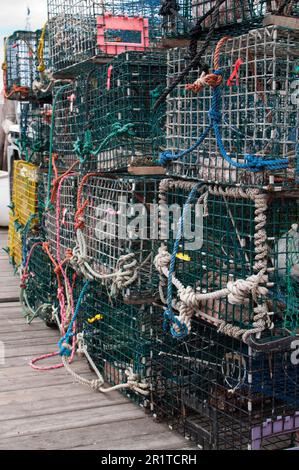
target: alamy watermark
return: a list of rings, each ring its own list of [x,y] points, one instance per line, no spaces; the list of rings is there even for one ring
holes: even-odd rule
[[[154,203],[147,204],[141,203],[134,204],[129,202],[127,196],[121,196],[118,200],[113,203],[102,203],[96,209],[95,238],[100,241],[110,241],[114,239],[123,240],[168,240],[175,239],[180,229],[184,242],[184,246],[186,250],[197,250],[201,248],[203,243],[203,205],[198,203],[191,204],[183,209],[184,211],[183,222],[182,219],[182,209],[180,205],[176,204],[169,205]]]

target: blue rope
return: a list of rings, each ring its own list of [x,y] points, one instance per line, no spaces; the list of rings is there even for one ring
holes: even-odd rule
[[[75,322],[80,310],[82,301],[85,294],[90,284],[90,281],[86,281],[80,293],[76,306],[74,314],[69,325],[66,333],[60,340],[58,344],[61,357],[62,356],[70,356],[71,354],[71,348],[67,348],[64,344],[69,344],[69,341],[73,336],[74,335],[72,331],[74,323]]]
[[[188,331],[187,326],[179,321],[178,317],[174,315],[172,306],[173,292],[172,278],[175,270],[175,266],[176,258],[179,248],[179,244],[182,237],[184,233],[184,222],[186,215],[188,209],[198,190],[202,183],[199,183],[193,187],[188,197],[183,209],[182,216],[180,217],[178,229],[173,247],[173,251],[171,257],[168,280],[167,293],[167,309],[164,313],[164,322],[163,327],[166,331],[168,321],[171,321],[173,325],[172,325],[170,330],[172,335],[173,336],[178,339],[182,339],[188,335]],[[174,328],[174,324],[178,327],[178,331]]]
[[[248,170],[252,172],[257,172],[265,170],[278,170],[288,168],[289,159],[280,159],[264,160],[261,156],[250,154],[244,154],[245,163],[238,163],[227,154],[223,142],[221,132],[219,126],[222,120],[221,107],[221,91],[220,86],[213,88],[212,103],[209,112],[210,124],[202,134],[194,145],[187,149],[178,153],[173,153],[169,150],[165,151],[160,154],[159,164],[165,166],[169,161],[173,161],[181,158],[195,150],[205,139],[212,128],[213,128],[219,150],[222,157],[232,166],[236,168]],[[213,72],[217,75],[219,75],[221,71],[217,70]]]

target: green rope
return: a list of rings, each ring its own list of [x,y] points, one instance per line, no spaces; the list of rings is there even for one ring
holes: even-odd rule
[[[115,122],[112,126],[112,130],[110,134],[101,142],[97,149],[93,150],[92,136],[90,129],[86,130],[84,136],[83,141],[78,138],[74,145],[74,150],[76,154],[79,158],[81,163],[85,163],[89,156],[97,156],[100,152],[110,140],[116,137],[124,135],[130,136],[134,136],[136,134],[133,130],[134,124],[132,123],[128,123],[123,125],[119,122]]]

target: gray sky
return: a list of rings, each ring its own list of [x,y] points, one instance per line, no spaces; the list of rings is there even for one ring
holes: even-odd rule
[[[0,3],[2,3],[0,11],[0,60],[2,65],[3,59],[3,46],[4,38],[17,30],[25,29],[27,14],[27,6],[30,10],[30,16],[29,18],[31,30],[41,29],[47,19],[47,0],[7,0]],[[2,74],[2,68],[0,71],[0,90],[2,90],[2,85],[3,81]]]

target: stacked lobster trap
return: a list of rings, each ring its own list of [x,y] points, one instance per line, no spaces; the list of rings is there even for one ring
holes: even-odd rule
[[[66,168],[79,159],[80,168],[83,172],[94,171],[127,171],[129,165],[134,166],[154,166],[160,151],[165,146],[163,128],[165,110],[153,111],[153,106],[156,98],[164,87],[166,70],[164,53],[159,51],[143,53],[132,51],[118,55],[110,64],[90,66],[88,73],[82,73],[69,85],[62,89],[58,88],[55,95],[57,99],[54,113],[55,125],[53,147],[59,158],[58,165]]]
[[[20,102],[20,137],[17,143],[19,147],[21,158],[40,167],[44,167],[48,165],[51,120],[52,116],[52,108],[51,104],[39,104],[28,102]]]
[[[187,178],[194,178],[209,182],[255,186],[291,186],[297,184],[298,132],[298,119],[299,113],[294,84],[298,62],[298,31],[274,26],[252,30],[245,35],[231,39],[224,40],[217,51],[211,50],[206,54],[205,61],[209,66],[211,72],[198,77],[195,70],[190,77],[190,85],[180,84],[168,100],[167,111],[167,150],[161,154],[161,161],[168,165],[168,174],[172,176],[183,176]],[[185,50],[176,48],[168,53],[168,69],[171,76],[177,76],[185,66]],[[216,75],[211,71],[216,69]]]
[[[143,51],[150,46],[150,41],[158,37],[160,20],[159,14],[160,4],[159,0],[151,0],[147,2],[143,0],[114,0],[108,3],[91,0],[48,0],[48,15],[50,34],[50,44],[53,67],[56,72],[68,73],[68,69],[72,71],[77,64],[82,66],[95,57],[111,57],[125,51]]]
[[[7,96],[21,99],[20,142],[20,161],[15,163],[8,249],[16,265],[21,267],[21,299],[28,324],[37,317],[60,328],[59,352],[62,363],[44,369],[64,366],[77,381],[105,394],[117,389],[204,449],[279,449],[299,446],[298,366],[293,351],[299,331],[299,213],[298,170],[299,112],[296,88],[299,66],[298,29],[283,25],[261,25],[270,13],[284,14],[284,22],[298,13],[296,2],[240,1],[167,1],[115,0],[108,4],[88,0],[48,0],[50,59],[55,74],[50,77],[42,50],[47,41],[44,27],[38,47],[22,36],[13,48],[7,40],[7,53],[14,57],[14,74],[23,55],[26,59],[22,73],[28,82],[6,80]],[[161,47],[149,48],[159,36],[184,37],[187,31],[191,34],[190,48],[173,48],[166,54]],[[76,352],[83,354],[98,377],[91,381],[71,369]],[[213,31],[218,42],[202,43],[204,58],[189,60],[202,33],[209,39]],[[31,89],[44,93],[53,83],[53,105],[33,99]],[[36,61],[43,80],[37,84],[31,64]],[[10,52],[22,45],[29,50],[29,55]],[[4,68],[9,78],[9,60]]]
[[[3,71],[4,89],[5,98],[24,101],[31,99],[44,101],[49,99],[49,95],[51,82],[49,58],[49,51],[46,25],[42,30],[32,31],[17,31],[5,39],[4,48],[4,61],[2,67]]]
[[[220,4],[215,27],[218,38],[226,34],[233,35],[240,35],[241,32],[246,32],[255,28],[262,26],[263,20],[272,14],[276,14],[291,17],[299,16],[298,6],[296,1],[285,2],[284,0],[223,0]],[[213,21],[211,11],[215,10],[217,0],[174,0],[170,2],[162,2],[161,14],[163,18],[162,23],[162,28],[163,36],[175,38],[188,37],[202,39],[209,30]]]
[[[166,148],[160,155],[160,163],[165,166],[169,177],[160,183],[160,238],[154,262],[160,277],[159,288],[163,326],[153,342],[152,369],[152,407],[154,415],[167,421],[204,449],[279,449],[298,446],[298,365],[292,354],[298,333],[298,279],[297,275],[298,249],[298,166],[299,108],[294,91],[298,70],[298,29],[273,25],[253,30],[253,17],[248,16],[249,31],[241,36],[232,31],[231,37],[223,36],[226,27],[238,21],[237,7],[243,7],[240,26],[246,28],[246,7],[254,2],[224,2],[218,13],[217,24],[221,39],[206,49],[199,67],[188,67],[188,51],[182,47],[168,51],[167,72],[169,91],[166,116]],[[270,2],[257,2],[252,11],[262,20]],[[217,2],[198,2],[204,16],[203,6],[210,8]],[[208,28],[212,21],[210,16],[200,26]],[[186,66],[189,73],[182,79]],[[174,16],[179,21],[179,12]]]

